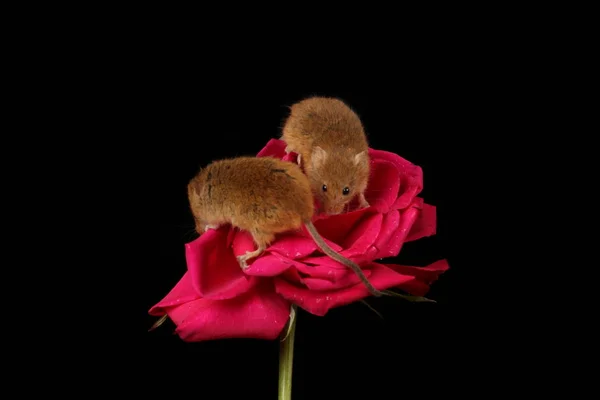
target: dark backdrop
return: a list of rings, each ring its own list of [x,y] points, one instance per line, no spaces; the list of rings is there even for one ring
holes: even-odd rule
[[[156,128],[165,132],[157,137],[149,134],[146,140],[154,143],[154,153],[149,155],[156,168],[152,192],[161,200],[154,216],[154,231],[161,236],[156,256],[145,269],[144,313],[165,296],[185,272],[184,243],[196,238],[186,196],[186,184],[201,166],[219,158],[256,154],[270,139],[279,137],[281,126],[291,104],[309,95],[335,96],[344,100],[361,116],[371,147],[396,153],[423,168],[424,188],[420,195],[428,203],[436,206],[438,219],[437,235],[405,244],[399,256],[391,261],[408,265],[426,265],[444,257],[450,262],[450,269],[435,282],[428,295],[438,304],[413,304],[392,298],[371,299],[370,303],[384,318],[359,303],[332,310],[324,317],[316,317],[300,310],[297,325],[293,382],[294,399],[341,399],[363,392],[375,396],[403,397],[405,381],[419,376],[437,381],[455,367],[460,346],[468,340],[467,329],[458,322],[457,310],[466,289],[467,266],[458,248],[464,248],[460,210],[464,210],[465,194],[460,190],[469,178],[462,169],[461,159],[479,139],[470,140],[465,136],[473,133],[469,115],[479,106],[476,99],[467,100],[449,95],[454,88],[429,82],[405,95],[397,91],[390,95],[383,90],[360,91],[319,88],[257,90],[180,96],[186,88],[167,83],[156,97],[160,116],[155,114]],[[171,390],[191,386],[197,387],[199,398],[233,398],[240,395],[264,399],[276,399],[278,372],[278,342],[234,339],[200,343],[185,343],[172,333],[174,325],[169,321],[154,332],[145,333],[156,319],[147,315],[141,328],[146,341],[147,364],[151,367],[149,387]]]

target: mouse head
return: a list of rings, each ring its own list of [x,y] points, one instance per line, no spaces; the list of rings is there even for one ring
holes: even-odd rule
[[[324,212],[330,215],[342,213],[346,207],[355,196],[366,189],[369,176],[369,162],[367,150],[357,153],[349,149],[338,149],[328,152],[316,145],[311,156],[309,177],[312,190],[322,206]]]

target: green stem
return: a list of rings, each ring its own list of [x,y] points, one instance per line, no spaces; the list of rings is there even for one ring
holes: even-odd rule
[[[280,342],[279,365],[279,375],[278,398],[280,400],[291,400],[292,388],[292,371],[293,363],[294,345],[296,321],[296,306],[292,304],[290,318],[287,329],[282,332],[282,339]]]

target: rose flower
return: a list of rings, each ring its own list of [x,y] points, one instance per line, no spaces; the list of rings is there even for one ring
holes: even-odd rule
[[[332,308],[348,304],[369,296],[368,290],[352,270],[325,255],[305,230],[278,235],[262,255],[250,261],[245,272],[240,267],[235,257],[256,249],[252,239],[247,232],[225,225],[216,230],[210,230],[185,246],[187,271],[171,291],[148,312],[155,317],[167,314],[177,327],[176,332],[183,341],[198,341],[225,338],[248,338],[275,339],[288,321],[291,303],[315,315],[323,316]],[[369,184],[365,194],[370,206],[359,210],[355,199],[349,212],[332,216],[316,215],[313,223],[321,235],[332,248],[358,264],[376,289],[399,288],[413,295],[422,296],[428,292],[429,286],[449,266],[444,259],[425,267],[418,267],[379,263],[373,261],[398,255],[404,243],[435,234],[436,224],[435,207],[424,203],[418,196],[423,186],[423,176],[421,168],[390,152],[370,149],[371,171]],[[285,143],[272,138],[256,157],[273,157],[296,163],[295,153],[285,154]]]

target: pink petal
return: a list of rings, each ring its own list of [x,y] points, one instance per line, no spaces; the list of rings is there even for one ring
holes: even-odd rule
[[[370,261],[374,260],[378,258],[382,258],[383,257],[378,257],[378,255],[381,251],[376,247],[375,246],[371,246],[364,254],[363,256],[363,260],[370,260]]]
[[[300,260],[298,265],[295,265],[296,269],[303,274],[308,277],[323,279],[334,281],[345,277],[350,274],[354,274],[353,270],[345,265],[326,255],[319,256],[307,257]],[[338,251],[339,254],[361,266],[369,263],[372,259],[361,253],[352,255],[345,254],[347,251]]]
[[[419,197],[415,197],[409,207],[414,207],[418,209],[422,209],[424,204],[424,202],[423,198]]]
[[[235,297],[247,291],[253,283],[251,279],[244,274],[230,248],[226,245],[230,227],[225,225],[217,230],[209,230],[195,240],[186,244],[186,259],[192,285],[200,297],[208,299],[226,299]]]
[[[295,267],[291,267],[282,273],[278,278],[285,280],[290,283],[301,284],[302,278]]]
[[[320,235],[329,240],[340,245],[346,239],[347,232],[351,231],[353,227],[365,214],[369,213],[368,210],[373,213],[370,207],[347,213],[329,216],[319,216],[322,218],[316,219],[313,223]]]
[[[199,297],[193,286],[190,273],[186,271],[182,278],[179,281],[163,299],[149,310],[149,314],[155,316],[161,316],[165,314],[165,309],[169,307],[175,306],[189,302],[198,299]]]
[[[243,255],[247,252],[254,251],[257,247],[250,233],[242,230],[236,229],[236,233],[233,239],[232,246],[232,251],[234,256],[238,256]]]
[[[297,259],[302,258],[315,252],[318,247],[314,240],[309,235],[307,231],[303,227],[305,236],[296,233],[277,235],[275,240],[264,252],[276,253],[290,259]],[[249,251],[254,251],[257,247],[250,233],[241,230],[236,233],[232,243],[233,253],[236,256],[242,255]],[[339,251],[340,247],[336,244],[324,239],[333,249]],[[262,256],[249,260],[247,264],[251,265],[259,260]]]
[[[415,170],[411,172],[413,175],[401,176],[401,190],[397,199],[394,203],[392,207],[398,209],[403,209],[407,207],[413,200],[422,190],[423,186],[422,179],[423,175],[421,167],[415,166]]]
[[[341,279],[350,273],[353,273],[348,267],[332,259],[328,256],[321,256],[317,257],[308,257],[302,260],[295,266],[298,271],[310,278],[323,279],[334,281]]]
[[[235,338],[249,338],[273,340],[280,334],[289,317],[289,303],[274,292],[272,282],[263,281],[251,290],[236,298],[225,300],[216,300],[198,299],[176,307],[165,309],[169,316],[177,326],[176,332],[185,342],[196,342],[209,340]]]
[[[256,157],[271,157],[280,159],[285,156],[285,152],[286,144],[282,140],[276,139],[271,139],[262,150],[258,153]]]
[[[283,161],[287,161],[295,163],[297,163],[297,153],[291,152],[287,154],[282,158]]]
[[[398,255],[403,245],[410,230],[418,216],[419,210],[413,207],[411,207],[403,212],[400,218],[399,226],[393,234],[389,238],[387,242],[387,246],[382,246],[377,254],[376,258],[380,258],[393,257]]]
[[[390,212],[384,214],[379,234],[372,247],[375,248],[375,258],[378,253],[384,254],[388,254],[390,251],[390,247],[392,235],[396,232],[399,226],[400,222],[400,214],[398,210],[390,210]],[[382,256],[377,258],[383,258]]]
[[[288,258],[296,259],[308,256],[317,249],[317,245],[311,237],[306,237],[295,234],[279,235],[267,250],[278,253]]]
[[[431,283],[437,280],[441,274],[449,269],[449,265],[446,259],[442,259],[435,262],[425,267],[407,266],[395,264],[383,264],[388,267],[400,273],[413,276],[421,281],[428,283]]]
[[[255,276],[276,276],[281,274],[289,268],[297,264],[296,262],[288,258],[275,253],[269,253],[267,252],[250,264],[248,268],[244,271],[246,275]]]
[[[415,296],[424,296],[430,289],[429,285],[436,281],[442,273],[449,269],[448,261],[444,259],[443,260],[439,260],[425,267],[404,266],[395,264],[383,264],[386,266],[401,274],[415,277],[413,281],[408,281],[402,284],[398,285],[398,287]]]
[[[316,252],[315,254],[324,254],[324,252],[312,237],[306,228],[307,227],[303,227],[303,232],[306,237],[312,242],[314,243]],[[342,249],[342,247],[336,243],[330,240],[323,236],[322,236],[319,231],[319,234],[325,243],[333,250],[339,253]],[[307,254],[311,254],[313,253],[309,253]]]
[[[226,242],[226,246],[229,248],[233,245],[233,241],[239,230],[236,228],[230,227],[227,238]]]
[[[276,278],[274,280],[277,293],[281,294],[284,298],[313,314],[319,316],[323,316],[332,308],[346,305],[366,297],[370,295],[366,287],[361,282],[351,286],[340,290],[316,291],[301,287],[288,282],[282,279]],[[371,263],[365,269],[371,270],[370,281],[377,289],[382,290],[392,287],[395,287],[414,279],[413,277],[400,274],[381,264]]]
[[[346,273],[341,278],[334,280],[323,279],[310,277],[302,278],[301,282],[310,290],[323,291],[339,290],[348,287],[361,283],[360,277],[350,269],[348,269]],[[364,269],[363,273],[369,280],[372,273],[372,270]]]
[[[366,198],[372,208],[379,212],[388,212],[398,197],[401,183],[400,176],[398,170],[393,163],[383,160],[373,160],[371,164],[371,170],[368,187],[365,193]]]
[[[436,207],[428,204],[423,204],[419,214],[408,235],[405,241],[407,242],[417,240],[424,237],[431,236],[436,234]]]
[[[423,173],[421,167],[415,165],[396,154],[381,150],[369,149],[369,155],[372,160],[384,160],[393,163],[396,167],[400,175],[400,192],[398,197],[394,203],[392,208],[401,209],[406,208],[412,201],[416,195],[420,193],[423,187]]]
[[[370,246],[374,243],[380,232],[382,227],[383,215],[379,213],[366,215],[353,228],[350,232],[347,232],[347,236],[341,246],[347,250],[341,252],[345,257],[349,257],[365,253]]]

